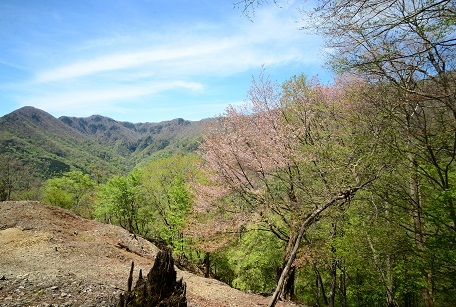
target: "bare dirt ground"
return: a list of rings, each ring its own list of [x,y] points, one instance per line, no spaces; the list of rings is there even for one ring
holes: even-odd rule
[[[132,260],[135,264],[135,278],[141,268],[146,275],[151,268],[158,249],[151,243],[139,237],[135,237],[122,228],[81,218],[61,208],[48,206],[37,202],[0,202],[0,306],[114,306],[121,292],[125,291],[128,275]],[[269,298],[242,292],[216,280],[204,278],[188,272],[178,270],[178,277],[182,277],[187,285],[187,297],[189,306],[198,307],[215,306],[267,306]],[[290,302],[280,302],[277,306],[297,306]]]

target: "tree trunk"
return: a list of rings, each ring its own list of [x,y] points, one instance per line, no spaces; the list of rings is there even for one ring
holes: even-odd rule
[[[328,299],[326,295],[326,293],[323,282],[321,276],[321,275],[315,263],[314,266],[314,270],[316,278],[316,302],[319,307],[320,305],[320,297],[319,293],[321,292],[322,297],[325,304],[327,307],[329,304]]]
[[[337,196],[332,199],[323,205],[316,209],[306,218],[302,224],[298,235],[295,241],[294,246],[287,263],[284,268],[275,291],[272,296],[269,307],[275,306],[280,295],[281,294],[283,285],[286,277],[289,272],[292,265],[296,257],[297,252],[299,248],[302,238],[304,234],[307,230],[314,222],[319,215],[325,210],[333,205],[342,201],[342,204],[348,201],[355,195],[357,191],[361,189],[368,184],[372,182],[376,178],[372,178],[360,186],[343,191]]]
[[[341,267],[341,273],[339,276],[339,286],[338,290],[340,298],[340,305],[341,307],[345,307],[347,306],[346,293],[346,277],[345,268],[343,267]]]
[[[420,182],[418,177],[419,175],[414,171],[415,167],[415,162],[412,156],[411,163],[412,169],[412,173],[410,177],[410,185],[411,207],[412,212],[415,236],[415,242],[418,252],[422,253],[424,254],[428,252],[427,248],[425,245],[426,238],[424,232],[424,226],[422,216],[422,204],[421,189]],[[426,285],[423,285],[421,289],[422,297],[422,302],[424,307],[433,307],[434,305],[433,301],[432,280],[432,269],[427,267],[427,271],[423,272]]]
[[[316,271],[314,266],[315,276],[315,305],[319,307],[320,305],[320,295],[319,286],[320,282],[319,281],[319,277]]]
[[[291,222],[292,228],[290,234],[284,257],[282,266],[277,267],[276,272],[276,282],[279,283],[282,274],[290,256],[292,252],[296,239],[297,235],[297,231],[294,219],[293,217]],[[293,298],[294,292],[294,281],[295,277],[294,270],[294,266],[285,277],[284,280],[283,285],[280,291],[279,298],[282,296],[284,300]]]
[[[335,299],[337,279],[337,261],[334,259],[332,259],[331,272],[331,285],[329,293],[328,306],[330,307],[334,307],[335,305]]]
[[[283,297],[284,299],[293,300],[295,297],[294,293],[295,281],[295,267],[292,267],[288,276],[287,277],[282,290]],[[277,267],[276,270],[276,282],[278,282],[281,276],[283,269],[282,267]]]
[[[335,247],[331,245],[331,285],[329,295],[328,307],[334,307],[335,305],[336,286],[337,284],[337,268],[338,260],[337,260],[335,255],[336,251]],[[332,226],[332,239],[336,238],[337,234],[337,223],[333,221]]]
[[[210,254],[208,251],[205,255],[204,262],[205,267],[204,276],[205,278],[209,278],[210,276],[210,265],[211,267],[210,258]]]
[[[153,266],[145,279],[142,276],[141,272],[133,290],[132,287],[134,263],[132,263],[128,281],[128,290],[125,294],[121,294],[117,307],[159,306],[166,307],[187,307],[186,292],[186,286],[182,279],[176,280],[177,273],[174,268],[174,262],[170,251],[160,251],[157,255]]]
[[[385,279],[386,287],[387,307],[396,307],[397,303],[394,297],[394,288],[393,281],[392,262],[391,255],[388,251],[386,258]],[[386,222],[389,229],[390,221],[390,211],[389,204],[387,201],[385,204],[385,212]]]

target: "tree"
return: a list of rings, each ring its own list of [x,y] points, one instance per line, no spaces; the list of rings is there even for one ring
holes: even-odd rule
[[[231,283],[237,289],[252,291],[258,293],[269,293],[275,289],[277,273],[276,269],[282,265],[283,257],[284,242],[280,240],[271,232],[257,231],[253,229],[239,234],[239,239],[236,244],[228,249],[225,254],[231,268],[233,268],[234,277]]]
[[[187,252],[189,238],[185,237],[183,232],[188,216],[193,205],[193,198],[190,187],[190,183],[199,180],[200,175],[197,170],[197,166],[200,162],[199,157],[193,154],[184,155],[176,154],[166,158],[159,159],[150,163],[143,169],[141,193],[147,204],[144,209],[149,212],[151,220],[151,225],[159,240],[172,247],[175,253],[183,257]]]
[[[126,176],[115,176],[109,179],[106,184],[101,185],[98,190],[95,214],[101,220],[118,225],[133,233],[139,234],[160,245],[173,248],[177,255],[184,257],[188,256],[190,238],[184,237],[183,230],[187,217],[193,204],[193,199],[189,185],[191,181],[197,180],[198,176],[196,168],[199,158],[195,155],[184,155],[177,154],[172,156],[155,160],[144,167],[136,169]]]
[[[10,154],[0,153],[0,201],[4,201],[24,199],[37,199],[38,189],[36,186],[38,179],[31,176],[34,172],[33,168],[29,165],[25,166],[23,162],[11,156]]]
[[[20,173],[18,169],[18,162],[9,157],[3,154],[0,158],[0,201],[10,201],[12,193],[16,187],[19,181],[20,177]]]
[[[95,184],[88,174],[85,174],[81,171],[73,171],[64,173],[61,177],[57,177],[49,179],[45,182],[44,193],[44,201],[52,205],[74,210],[75,211],[80,213],[87,212],[81,207],[89,205],[90,200],[89,199],[94,188]]]
[[[205,162],[205,169],[211,182],[197,186],[199,210],[211,214],[218,212],[214,223],[206,229],[198,229],[201,234],[218,233],[226,237],[228,233],[236,234],[240,229],[260,225],[263,230],[268,230],[286,243],[281,276],[271,304],[274,305],[287,278],[304,234],[322,215],[325,210],[348,203],[356,193],[376,178],[379,169],[374,163],[376,148],[374,140],[363,138],[364,133],[356,123],[360,118],[352,102],[345,98],[346,94],[341,89],[349,84],[342,82],[334,86],[322,86],[315,81],[309,82],[302,76],[292,78],[280,88],[261,75],[258,80],[254,80],[247,104],[240,108],[228,108],[218,124],[210,128],[200,149]]]
[[[113,224],[119,225],[130,232],[147,236],[148,232],[148,225],[147,216],[139,216],[140,208],[144,206],[144,201],[140,193],[141,183],[141,171],[137,169],[131,172],[128,176],[113,176],[104,184],[100,186],[97,195],[98,200],[95,209],[95,215],[100,219]]]

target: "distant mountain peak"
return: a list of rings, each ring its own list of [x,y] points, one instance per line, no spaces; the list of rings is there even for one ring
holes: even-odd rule
[[[15,125],[24,125],[27,123],[36,129],[38,126],[41,129],[55,129],[68,131],[73,129],[56,118],[50,114],[40,109],[30,106],[24,106],[0,118],[1,122],[8,123]]]
[[[36,108],[32,106],[24,106],[6,115],[17,114],[19,114],[27,116],[32,116],[33,114],[46,116],[50,116],[53,117],[50,114],[40,109]]]
[[[63,116],[56,118],[47,112],[31,106],[25,106],[0,118],[0,152],[8,153],[31,165],[39,166],[42,171],[41,177],[46,178],[73,168],[90,172],[95,167],[106,173],[124,172],[139,164],[177,152],[190,152],[196,150],[207,120],[197,121],[189,121],[181,118],[155,123],[135,123],[119,121],[100,115],[93,115],[85,118]]]

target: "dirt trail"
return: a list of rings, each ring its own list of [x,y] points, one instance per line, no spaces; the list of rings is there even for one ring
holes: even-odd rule
[[[158,250],[153,244],[139,237],[132,236],[129,232],[119,227],[100,223],[79,217],[61,208],[48,206],[37,202],[0,202],[0,306],[112,306],[120,294],[125,288],[131,262],[135,261],[135,277],[141,268],[145,273],[150,270]],[[184,278],[187,285],[187,295],[189,306],[267,306],[268,298],[236,290],[216,280],[208,279],[183,271],[178,271],[178,275]],[[279,306],[297,306],[293,304],[281,302]]]

